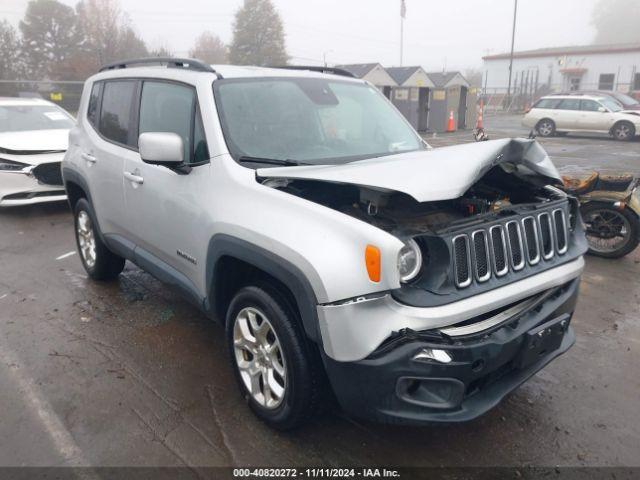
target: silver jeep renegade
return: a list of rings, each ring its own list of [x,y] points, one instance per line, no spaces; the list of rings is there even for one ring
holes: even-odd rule
[[[180,290],[206,314],[224,324],[232,363],[241,391],[256,414],[275,428],[292,428],[308,418],[332,395],[349,414],[381,421],[416,424],[467,421],[482,414],[573,344],[572,320],[586,245],[576,202],[556,188],[561,178],[543,149],[533,140],[505,139],[432,150],[376,88],[340,70],[313,67],[269,68],[206,65],[195,60],[156,58],[111,64],[87,80],[63,167],[64,184],[74,213],[77,243],[84,268],[93,280],[116,279],[127,260]]]

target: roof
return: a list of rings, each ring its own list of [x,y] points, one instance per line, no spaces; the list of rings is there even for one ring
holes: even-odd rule
[[[578,97],[592,100],[596,100],[601,99],[607,97],[607,95],[595,94],[583,94],[579,95],[571,94],[552,94],[541,97],[541,99],[575,99]]]
[[[640,51],[640,43],[627,43],[625,44],[593,45],[579,46],[569,46],[549,48],[542,48],[538,49],[514,52],[514,58],[525,58],[553,56],[553,57],[569,55],[600,54],[607,54]],[[499,54],[484,56],[482,60],[492,60],[507,59],[511,56],[508,52]]]
[[[368,74],[372,70],[376,67],[380,65],[379,63],[364,63],[362,64],[356,64],[336,65],[337,68],[343,69],[351,73],[358,78],[362,78]]]
[[[468,83],[464,77],[460,72],[456,71],[451,71],[449,72],[431,72],[427,74],[432,81],[436,87],[442,88],[445,87],[458,75],[459,75],[468,87]]]
[[[402,85],[407,80],[417,71],[423,68],[419,66],[412,66],[410,67],[394,67],[386,68],[387,73],[389,74],[398,85]]]

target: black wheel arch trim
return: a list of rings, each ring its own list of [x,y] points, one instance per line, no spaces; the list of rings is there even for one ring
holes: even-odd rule
[[[216,304],[216,266],[222,257],[231,257],[244,262],[259,269],[272,276],[289,288],[295,299],[305,333],[312,341],[320,343],[319,321],[316,308],[318,304],[317,297],[309,281],[302,271],[292,263],[268,250],[244,240],[225,234],[217,234],[210,239],[207,251],[206,270],[206,286],[207,297],[205,301],[205,309],[209,312],[213,312]]]

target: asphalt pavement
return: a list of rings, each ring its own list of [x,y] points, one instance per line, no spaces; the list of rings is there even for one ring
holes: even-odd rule
[[[390,466],[640,466],[640,375],[637,370],[640,363],[640,251],[617,261],[589,257],[573,325],[577,334],[577,344],[484,416],[468,424],[416,428],[396,427],[354,421],[335,409],[295,432],[281,433],[269,429],[251,414],[234,383],[221,328],[187,303],[179,294],[129,263],[117,282],[97,283],[88,279],[75,252],[72,217],[65,203],[5,209],[0,214],[0,466],[90,465],[95,466],[186,466],[194,477],[206,475],[205,466],[350,466],[367,465]],[[577,137],[542,139],[542,143],[562,169],[595,167],[640,173],[640,142],[620,144],[605,137]],[[517,117],[487,118],[487,131],[493,138],[523,133]],[[427,137],[435,147],[470,140],[470,132]]]

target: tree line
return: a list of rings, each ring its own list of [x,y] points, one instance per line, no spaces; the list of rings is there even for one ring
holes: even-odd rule
[[[30,0],[24,16],[16,28],[5,20],[0,21],[0,79],[9,80],[19,79],[82,80],[93,74],[104,64],[131,58],[173,55],[169,46],[151,50],[135,29],[128,15],[120,6],[118,0],[82,0],[73,8],[56,0]],[[245,0],[235,15],[232,40],[228,46],[213,32],[205,31],[196,40],[188,55],[211,64],[222,63],[261,65],[282,65],[288,62],[282,19],[270,0]]]

